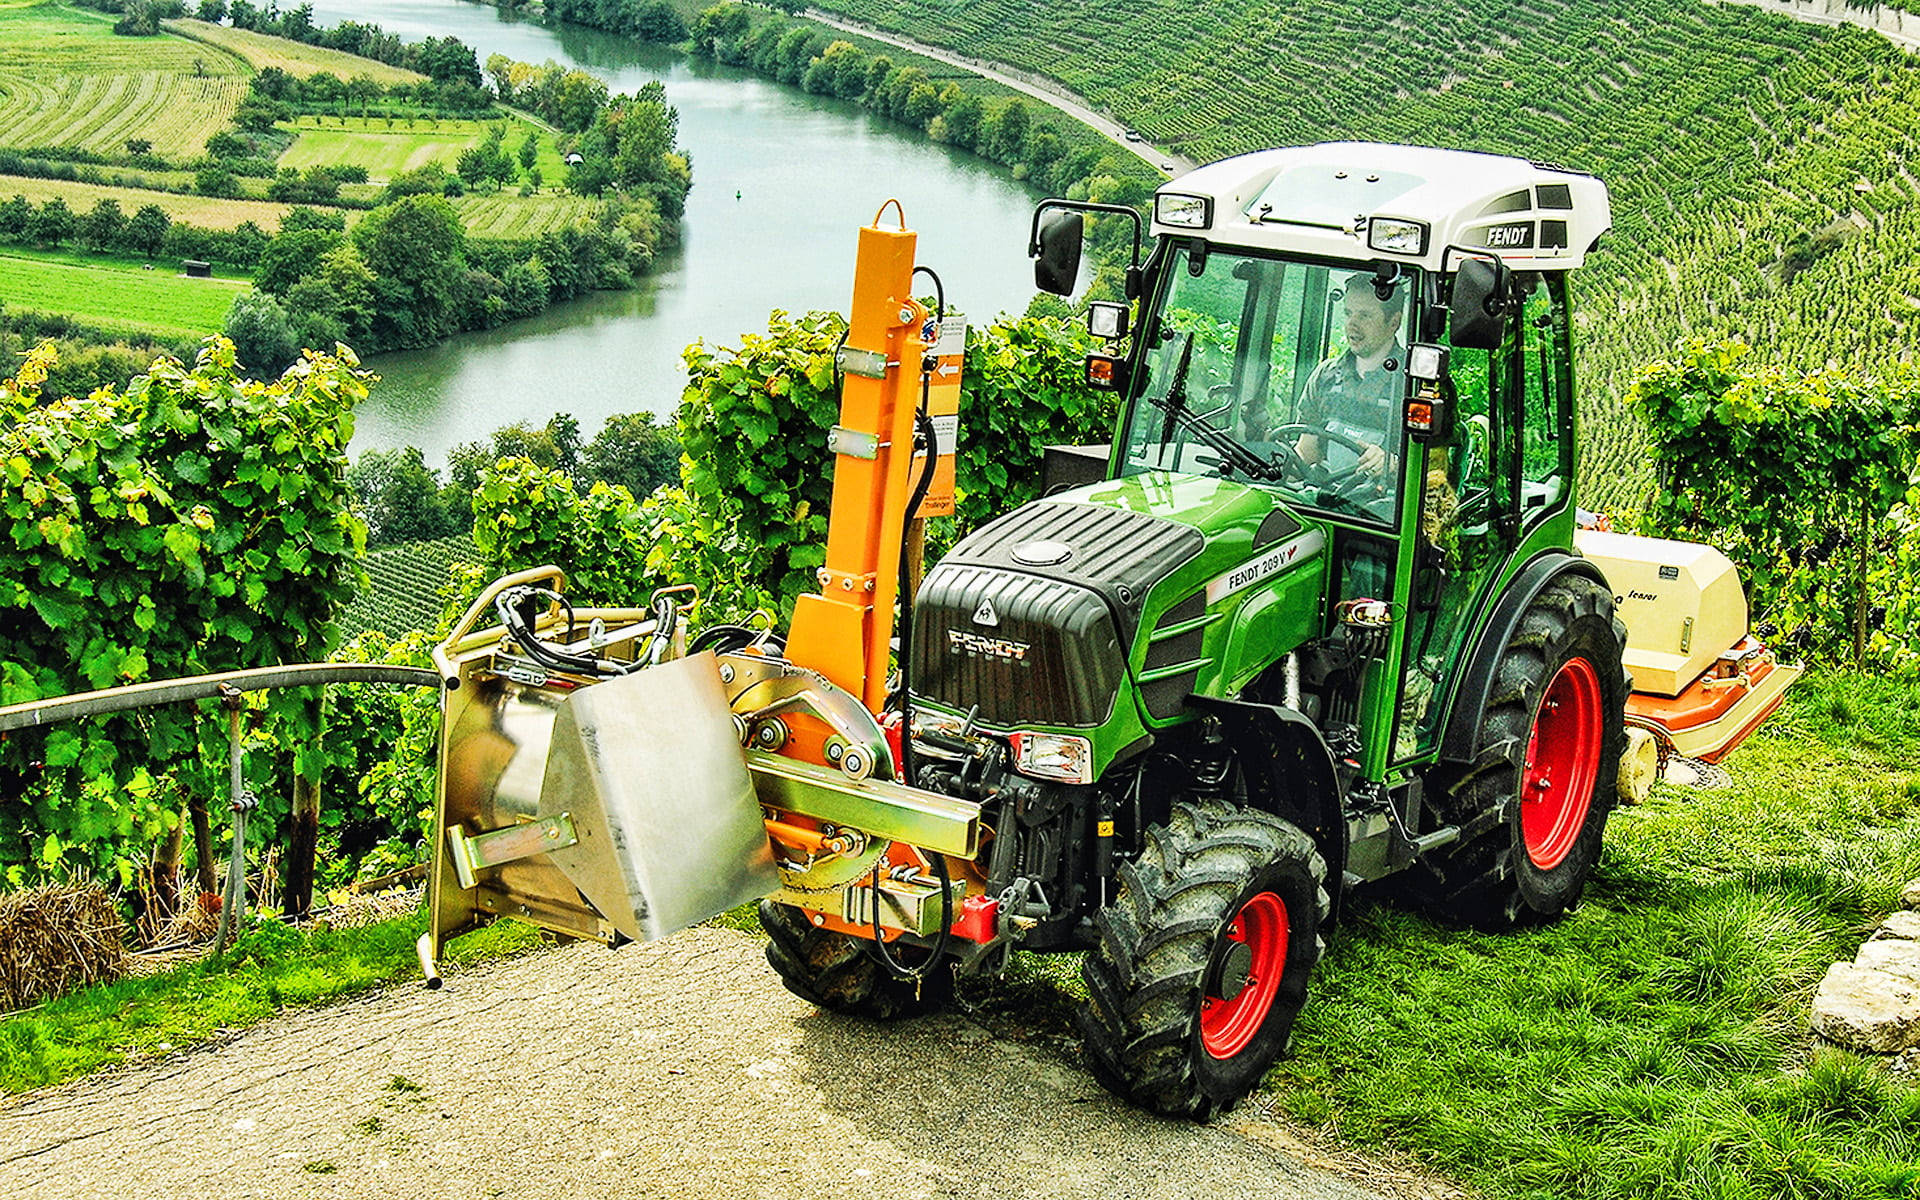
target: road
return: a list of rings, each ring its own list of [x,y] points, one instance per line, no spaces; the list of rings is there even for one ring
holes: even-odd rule
[[[1047,78],[1006,65],[969,57],[814,9],[807,9],[805,15],[809,20],[886,44],[969,71],[1026,94],[1099,131],[1156,168],[1171,162],[1174,174],[1192,170],[1198,165],[1193,160],[1146,142],[1125,141],[1125,127],[1090,106],[1088,101]]]
[[[1383,1200],[1375,1182],[1401,1196],[1459,1194],[1388,1170],[1361,1184],[1370,1167],[1342,1155],[1343,1177],[1299,1161],[1313,1153],[1276,1124],[1242,1116],[1203,1126],[1158,1120],[1113,1101],[1052,1038],[988,1027],[996,1018],[949,1013],[882,1028],[821,1013],[778,987],[754,937],[702,927],[657,944],[616,951],[582,944],[450,973],[441,992],[405,984],[342,1005],[287,1014],[208,1048],[0,1102],[0,1195],[56,1200],[105,1196],[517,1198],[649,1197],[841,1199],[1268,1196],[1280,1200]]]

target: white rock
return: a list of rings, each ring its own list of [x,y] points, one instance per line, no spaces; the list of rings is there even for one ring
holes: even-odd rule
[[[1890,1072],[1897,1075],[1910,1075],[1920,1070],[1920,1048],[1910,1048],[1891,1058],[1889,1065]]]
[[[1920,879],[1916,879],[1904,884],[1901,894],[1901,904],[1908,909],[1920,909]]]
[[[1850,963],[1834,963],[1823,978],[1812,1005],[1812,1027],[1815,1032],[1848,1048],[1889,1055],[1920,1043],[1920,986],[1883,971],[1860,968]]]
[[[1891,914],[1873,934],[1874,939],[1891,938],[1913,940],[1920,939],[1920,912],[1910,911],[1898,911]]]
[[[1859,968],[1887,972],[1920,987],[1920,943],[1897,937],[1866,942],[1856,957],[1854,965]]]

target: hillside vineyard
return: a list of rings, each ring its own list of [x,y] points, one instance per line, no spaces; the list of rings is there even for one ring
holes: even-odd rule
[[[1093,7],[1069,0],[835,0],[826,7],[972,55],[1007,62],[1058,78],[1149,138],[1202,161],[1267,146],[1349,137],[1459,146],[1557,162],[1600,174],[1612,189],[1617,226],[1578,285],[1591,503],[1633,502],[1646,480],[1638,432],[1618,404],[1635,370],[1687,336],[1739,336],[1755,344],[1761,359],[1791,368],[1868,367],[1907,354],[1920,297],[1920,216],[1911,164],[1919,151],[1920,63],[1878,36],[1852,28],[1824,29],[1741,6],[1602,0],[1334,0],[1153,0]]]

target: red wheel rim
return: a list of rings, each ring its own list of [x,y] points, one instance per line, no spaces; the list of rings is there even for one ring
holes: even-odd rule
[[[1522,775],[1521,824],[1527,854],[1537,868],[1548,871],[1562,862],[1578,842],[1589,812],[1602,754],[1602,707],[1600,682],[1594,666],[1583,657],[1568,660],[1551,680],[1535,716]]]
[[[1225,974],[1228,962],[1241,957],[1247,962],[1245,980],[1211,979],[1201,1005],[1200,1022],[1202,1046],[1215,1059],[1228,1059],[1244,1050],[1265,1023],[1284,973],[1290,930],[1286,904],[1273,892],[1262,892],[1249,899],[1223,932],[1224,941],[1246,947],[1243,952],[1227,945],[1227,955],[1214,970],[1215,976]],[[1223,992],[1234,991],[1230,999]]]

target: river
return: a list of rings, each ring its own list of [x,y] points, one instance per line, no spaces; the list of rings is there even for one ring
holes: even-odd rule
[[[383,379],[359,411],[352,452],[416,445],[437,465],[454,445],[484,439],[493,429],[519,420],[542,426],[555,412],[571,412],[589,438],[610,414],[643,411],[671,416],[685,387],[681,351],[693,341],[736,345],[738,334],[764,330],[770,309],[844,311],[850,298],[856,233],[888,198],[898,198],[920,239],[918,259],[941,275],[949,304],[980,320],[1023,309],[1034,291],[1026,246],[1034,193],[985,160],[940,146],[845,102],[812,96],[732,68],[575,26],[542,24],[463,0],[321,0],[313,5],[315,22],[368,21],[410,40],[452,34],[473,47],[482,63],[494,52],[536,63],[551,59],[588,70],[622,93],[659,78],[680,115],[680,144],[693,158],[694,185],[684,221],[684,246],[657,259],[654,272],[629,291],[604,293],[557,306],[538,316],[422,350],[376,356],[368,361]]]

